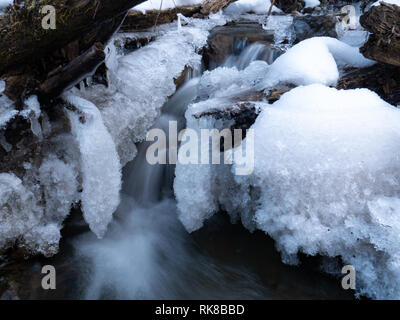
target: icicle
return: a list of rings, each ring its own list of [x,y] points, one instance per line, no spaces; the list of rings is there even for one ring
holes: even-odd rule
[[[188,18],[183,15],[180,13],[177,14],[178,20],[177,18],[178,31],[180,31],[182,27],[182,23],[181,22],[183,21],[187,23],[189,22]]]

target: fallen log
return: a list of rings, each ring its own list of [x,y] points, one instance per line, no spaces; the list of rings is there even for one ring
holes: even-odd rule
[[[53,0],[26,0],[23,6],[14,6],[8,9],[5,14],[0,16],[0,73],[16,65],[35,62],[44,56],[78,39],[80,40],[80,52],[86,51],[95,43],[109,37],[109,32],[104,36],[92,33],[94,29],[98,30],[107,29],[107,25],[115,25],[116,17],[120,23],[127,10],[144,1],[142,0],[71,0],[67,1]],[[40,12],[45,5],[52,5],[56,11],[56,29],[49,29],[45,30],[42,26],[42,21],[45,15]],[[111,33],[115,31],[116,27]]]
[[[102,43],[98,42],[93,45],[92,48],[73,60],[67,65],[65,67],[56,69],[40,86],[40,97],[55,97],[61,94],[63,90],[73,86],[80,81],[82,77],[88,74],[97,68],[105,59],[104,47]]]
[[[360,17],[360,23],[365,29],[372,33],[364,46],[360,48],[360,52],[366,57],[374,60],[396,66],[400,66],[400,6],[399,6],[383,2],[378,6],[374,6]]]
[[[140,11],[132,10],[129,11],[122,25],[120,30],[126,32],[140,30],[145,29],[161,24],[169,23],[177,19],[177,14],[180,13],[187,17],[191,17],[195,14],[200,13],[201,5],[194,5],[192,6],[181,6],[165,10],[149,10],[144,13]]]

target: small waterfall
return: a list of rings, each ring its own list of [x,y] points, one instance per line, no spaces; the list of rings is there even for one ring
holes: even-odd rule
[[[85,234],[75,241],[76,258],[80,261],[82,278],[81,289],[84,298],[93,299],[229,299],[247,298],[254,299],[265,297],[265,293],[255,277],[242,268],[234,268],[216,263],[213,259],[199,251],[193,239],[185,230],[177,218],[176,204],[173,195],[174,165],[150,165],[146,159],[146,151],[151,142],[142,142],[138,148],[138,154],[134,160],[123,169],[124,180],[122,201],[105,238],[100,241],[90,233]],[[169,121],[177,121],[179,131],[185,127],[184,113],[187,107],[197,95],[197,86],[200,78],[191,78],[196,72],[192,72],[182,86],[163,107],[162,113],[154,127],[168,132]]]
[[[146,159],[146,152],[150,142],[144,142],[139,145],[137,157],[123,169],[123,179],[122,200],[104,238],[100,240],[91,232],[81,234],[68,241],[69,250],[63,250],[53,263],[57,270],[57,285],[61,284],[57,291],[44,291],[40,286],[36,289],[34,298],[55,298],[118,299],[237,299],[300,298],[331,297],[330,291],[342,298],[342,290],[336,287],[336,282],[332,283],[321,277],[302,268],[291,268],[282,264],[280,255],[276,252],[273,241],[257,230],[253,235],[239,225],[232,225],[224,215],[216,215],[209,225],[191,235],[186,232],[177,217],[177,210],[172,188],[175,175],[175,165],[150,165]],[[161,129],[168,133],[168,121],[177,121],[178,132],[186,126],[184,115],[188,105],[196,99],[201,68],[189,73],[185,82],[163,106],[162,113],[153,127]],[[253,61],[261,59],[272,63],[274,53],[263,43],[250,44],[246,41],[236,41],[234,53],[225,60],[225,66],[243,69]],[[37,264],[34,274],[39,274]]]
[[[173,197],[173,192],[172,187],[174,175],[174,165],[150,165],[146,160],[146,151],[152,142],[142,142],[138,149],[138,154],[132,163],[128,164],[124,170],[125,180],[123,191],[126,194],[133,197],[136,201],[142,205],[154,204],[166,197]],[[185,128],[185,122],[184,115],[187,105],[196,97],[199,78],[192,78],[190,73],[188,79],[183,85],[169,100],[164,106],[161,115],[153,127],[163,130],[167,134],[170,121],[177,121],[178,125],[178,132]],[[168,156],[168,150],[166,152]]]
[[[277,51],[266,45],[262,43],[258,42],[253,43],[249,45],[247,39],[235,39],[233,54],[228,57],[224,62],[223,66],[228,67],[235,67],[239,70],[243,70],[252,62],[257,60],[261,60],[265,61],[270,65],[277,57]]]

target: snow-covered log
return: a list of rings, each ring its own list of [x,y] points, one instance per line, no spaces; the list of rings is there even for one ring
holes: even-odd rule
[[[104,42],[117,29],[128,9],[142,2],[142,0],[95,0],[91,1],[83,0],[62,1],[56,0],[27,0],[21,6],[15,5],[7,9],[5,14],[0,16],[0,72],[22,63],[39,61],[58,49],[62,48],[72,42],[79,40],[79,53],[87,50],[96,42]],[[44,29],[41,24],[46,14],[42,14],[43,7],[50,5],[55,8],[56,18],[56,29]]]

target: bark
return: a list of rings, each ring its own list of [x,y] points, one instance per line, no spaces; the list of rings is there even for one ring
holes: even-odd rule
[[[396,66],[400,66],[400,6],[393,5],[385,3],[383,3],[379,6],[374,6],[367,12],[360,17],[360,23],[365,29],[372,33],[364,46],[360,50],[365,57],[378,61]]]
[[[206,0],[202,3],[201,8],[201,14],[205,15],[209,15],[211,13],[216,13],[221,10],[225,9],[228,5],[236,1],[237,0]]]
[[[40,58],[76,40],[83,38],[81,52],[87,50],[96,42],[103,40],[116,30],[105,32],[105,36],[93,34],[93,30],[100,30],[110,24],[115,26],[116,20],[122,21],[121,17],[129,8],[144,1],[140,0],[46,0],[26,0],[23,7],[13,6],[5,14],[0,17],[0,73],[22,63],[35,62]],[[42,28],[42,20],[45,15],[40,12],[44,5],[53,5],[56,10],[56,30],[50,29],[46,30]]]
[[[367,88],[377,93],[382,99],[395,106],[400,104],[400,68],[380,63],[376,64],[376,65],[366,68],[354,70],[343,77],[339,82],[337,86],[338,89],[344,89]]]
[[[275,2],[275,6],[282,10],[282,11],[286,13],[290,13],[294,11],[301,11],[305,6],[305,1],[301,0],[276,0]]]

